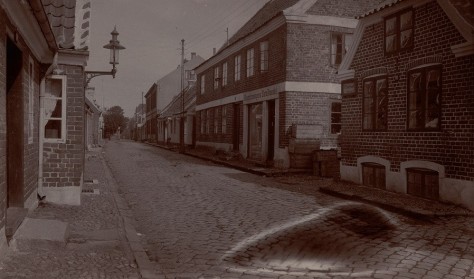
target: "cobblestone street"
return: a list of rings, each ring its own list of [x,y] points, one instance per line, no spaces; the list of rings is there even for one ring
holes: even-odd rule
[[[417,220],[356,202],[349,202],[318,192],[316,184],[312,192],[306,186],[280,178],[268,178],[246,173],[152,146],[126,141],[108,142],[105,148],[105,156],[118,184],[119,193],[126,199],[133,213],[136,229],[158,276],[165,278],[410,278],[474,278],[474,222],[471,217],[454,216],[427,220]],[[320,179],[321,185],[328,182]]]

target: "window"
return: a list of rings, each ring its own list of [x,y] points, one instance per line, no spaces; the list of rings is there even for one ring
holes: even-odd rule
[[[218,127],[219,125],[218,126],[219,117],[218,119],[219,113],[218,115],[219,108],[215,108],[214,111],[214,134],[217,134],[218,132]]]
[[[210,129],[211,113],[211,109],[207,109],[206,112],[207,112],[206,119],[206,133],[208,134],[210,133]]]
[[[341,63],[344,56],[347,52],[352,42],[352,34],[336,33],[331,33],[331,65],[338,65]]]
[[[386,189],[385,184],[385,166],[379,164],[373,163],[363,163],[362,166],[362,174],[363,182],[362,180],[363,185],[370,187],[373,187],[382,189]]]
[[[408,111],[408,129],[418,129],[432,130],[440,128],[441,104],[441,93],[442,89],[441,84],[441,66],[433,66],[410,71],[408,75]]]
[[[44,119],[46,124],[44,127],[44,136],[46,140],[65,141],[66,137],[66,76],[60,75],[54,75],[47,78],[45,84],[45,90],[43,98],[44,110]]]
[[[363,87],[363,130],[387,130],[387,123],[388,95],[388,91],[387,80],[386,76],[379,76],[364,80]]]
[[[205,92],[205,75],[202,75],[201,78],[201,85],[200,83],[201,89],[201,94],[204,94]]]
[[[385,53],[388,54],[396,53],[396,52],[410,48],[413,46],[413,25],[414,27],[413,10],[406,10],[404,11],[386,18],[385,19]]]
[[[226,106],[222,106],[221,110],[221,114],[222,122],[221,121],[222,128],[221,133],[224,134],[226,133],[227,121],[227,110]]]
[[[248,50],[247,51],[247,66],[246,64],[247,69],[246,76],[249,77],[254,75],[254,49],[252,48]]]
[[[218,89],[219,85],[220,78],[219,75],[220,71],[219,67],[215,67],[214,70],[214,89]]]
[[[439,197],[439,176],[438,172],[426,169],[418,168],[406,168],[407,174],[407,193],[412,195],[429,199],[437,200]]]
[[[222,76],[222,87],[225,87],[227,84],[227,74],[228,76],[227,69],[227,62],[225,62],[222,66],[223,71]]]
[[[203,134],[205,133],[205,115],[206,111],[204,110],[202,110],[201,113],[201,125],[200,129],[202,135]]]
[[[28,86],[29,86],[28,91],[28,144],[29,144],[33,143],[34,127],[34,89],[35,85],[34,80],[34,63],[31,57],[30,56],[29,63],[29,74],[28,79],[29,77]]]
[[[185,73],[186,80],[191,81],[195,81],[196,79],[196,75],[194,71],[195,70],[186,70]]]
[[[268,70],[269,57],[268,48],[268,41],[265,41],[260,43],[260,72],[267,72]]]
[[[331,104],[331,134],[339,134],[341,131],[341,103],[339,102],[335,102]]]
[[[241,55],[237,55],[234,60],[235,64],[234,63],[235,68],[234,71],[234,79],[235,81],[239,81],[241,78],[241,74],[240,76],[241,70]]]

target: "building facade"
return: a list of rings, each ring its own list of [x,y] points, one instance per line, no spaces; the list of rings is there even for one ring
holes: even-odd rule
[[[197,125],[197,145],[238,152],[247,159],[281,168],[289,168],[310,167],[311,151],[323,149],[336,149],[338,135],[340,131],[340,85],[336,75],[336,70],[352,39],[352,34],[357,24],[354,16],[367,10],[376,3],[382,1],[341,1],[337,6],[331,1],[298,0],[288,1],[276,0],[269,2],[237,32],[219,52],[195,69],[198,76],[196,111]],[[305,159],[302,163],[298,153],[305,153]]]
[[[146,113],[145,132],[145,136],[146,140],[152,142],[156,141],[157,137],[157,120],[156,122],[157,114],[157,85],[155,82],[149,89],[145,95],[146,105]]]
[[[363,15],[355,33],[353,46],[341,65],[339,73],[342,83],[342,133],[340,142],[342,155],[341,168],[341,178],[371,187],[404,193],[428,199],[452,202],[474,209],[474,106],[474,43],[473,28],[472,1],[414,1],[406,0],[387,3]]]

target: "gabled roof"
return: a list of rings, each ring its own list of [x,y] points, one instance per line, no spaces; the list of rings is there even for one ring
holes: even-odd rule
[[[43,8],[47,16],[56,39],[56,41],[60,48],[64,49],[87,50],[88,46],[90,13],[91,7],[90,0],[42,0]]]
[[[160,115],[159,118],[165,118],[173,116],[179,114],[183,112],[183,93],[181,93],[175,97],[163,110]],[[188,86],[184,91],[184,112],[188,111],[194,104],[195,106],[196,96],[196,88],[193,84],[192,86]]]
[[[473,8],[472,0],[431,0],[437,2],[462,36],[463,36],[467,42],[451,46],[451,48],[456,57],[474,54],[474,43]],[[366,26],[376,23],[379,18],[384,16],[391,12],[391,7],[403,6],[401,7],[404,8],[404,6],[409,7],[414,4],[419,4],[422,0],[387,0],[359,17],[361,20],[357,26],[352,44],[344,58],[338,70],[339,77],[342,79],[350,78],[353,76],[353,72],[350,68],[353,59],[363,35]],[[424,0],[424,3],[431,2],[428,0]]]

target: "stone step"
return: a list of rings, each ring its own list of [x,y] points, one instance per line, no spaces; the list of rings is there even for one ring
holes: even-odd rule
[[[5,233],[7,238],[10,239],[14,234],[22,223],[28,212],[28,208],[13,207],[9,207],[8,209],[7,207],[6,220],[6,224]]]
[[[42,250],[46,250],[60,248],[64,248],[66,245],[69,232],[68,223],[55,220],[26,218],[25,219],[14,235],[10,243],[12,248],[19,251],[29,251],[38,249]]]

